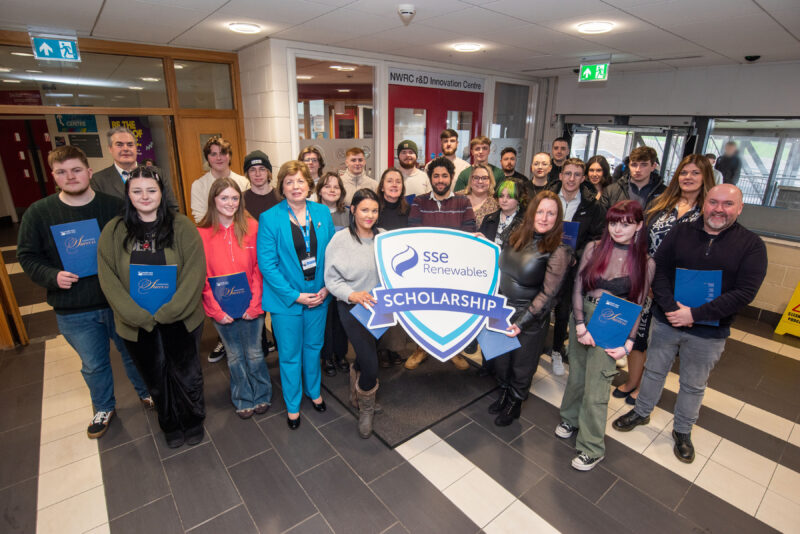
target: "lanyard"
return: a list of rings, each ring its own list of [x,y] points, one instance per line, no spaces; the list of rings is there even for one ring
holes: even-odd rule
[[[311,247],[310,244],[310,219],[307,204],[306,206],[306,227],[300,226],[299,222],[290,207],[288,209],[290,219],[296,223],[302,233],[305,244],[307,257],[310,256]]]

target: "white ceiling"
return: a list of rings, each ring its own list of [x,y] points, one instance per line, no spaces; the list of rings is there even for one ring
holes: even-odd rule
[[[406,27],[397,14],[397,0],[71,0],[0,0],[1,29],[24,30],[31,26],[77,31],[78,36],[234,52],[267,37],[330,45],[357,50],[386,53],[496,71],[534,76],[566,75],[585,57],[611,54],[615,70],[646,70],[742,63],[745,55],[761,55],[761,62],[800,60],[800,2],[796,0],[417,0],[414,20]],[[578,34],[574,24],[590,19],[616,22],[617,28],[608,34],[590,36]],[[253,36],[231,33],[225,25],[231,21],[259,23],[264,31]],[[457,41],[475,41],[484,44],[484,51],[469,54],[457,53],[448,46]]]

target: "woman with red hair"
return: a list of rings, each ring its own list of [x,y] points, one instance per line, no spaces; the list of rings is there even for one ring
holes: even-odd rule
[[[589,471],[602,460],[605,452],[604,439],[611,382],[617,373],[616,360],[628,354],[632,349],[639,322],[638,316],[623,346],[606,349],[597,346],[587,326],[599,297],[605,292],[641,305],[647,297],[655,269],[655,263],[647,254],[648,241],[641,206],[637,201],[623,200],[612,206],[606,214],[607,225],[600,240],[588,244],[582,257],[573,291],[573,311],[569,331],[569,350],[570,372],[560,411],[562,421],[555,429],[556,436],[567,439],[577,431],[576,447],[579,454],[572,461],[572,468],[583,471]]]

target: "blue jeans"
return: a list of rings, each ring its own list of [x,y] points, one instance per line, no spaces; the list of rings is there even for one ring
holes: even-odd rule
[[[646,364],[635,407],[635,412],[642,417],[648,416],[653,410],[661,395],[667,375],[671,368],[676,355],[680,352],[679,382],[680,386],[674,410],[674,430],[679,433],[690,433],[692,428],[698,417],[709,375],[711,371],[720,358],[725,345],[725,338],[702,338],[653,318],[650,333],[650,340]]]
[[[233,404],[237,410],[251,409],[257,405],[271,402],[272,390],[270,379],[261,344],[261,333],[264,326],[264,316],[252,320],[238,319],[229,324],[214,323],[227,352],[227,358],[230,374],[231,395]]]
[[[126,373],[140,398],[149,397],[148,389],[135,366],[126,347],[116,332],[111,308],[71,314],[56,314],[59,331],[76,351],[82,360],[81,372],[88,387],[95,411],[110,411],[115,409],[114,385],[109,353],[111,338],[120,352]]]

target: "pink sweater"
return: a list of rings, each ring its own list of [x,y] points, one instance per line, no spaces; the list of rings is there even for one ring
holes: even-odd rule
[[[248,230],[242,241],[242,247],[239,246],[232,225],[227,228],[220,227],[218,232],[213,227],[197,228],[204,246],[206,261],[206,279],[202,294],[205,313],[214,320],[219,322],[225,317],[225,313],[221,308],[214,297],[207,277],[227,275],[242,272],[246,273],[252,295],[247,312],[249,317],[254,318],[264,313],[261,308],[262,288],[262,276],[258,267],[256,245],[258,223],[254,219],[248,218]]]

